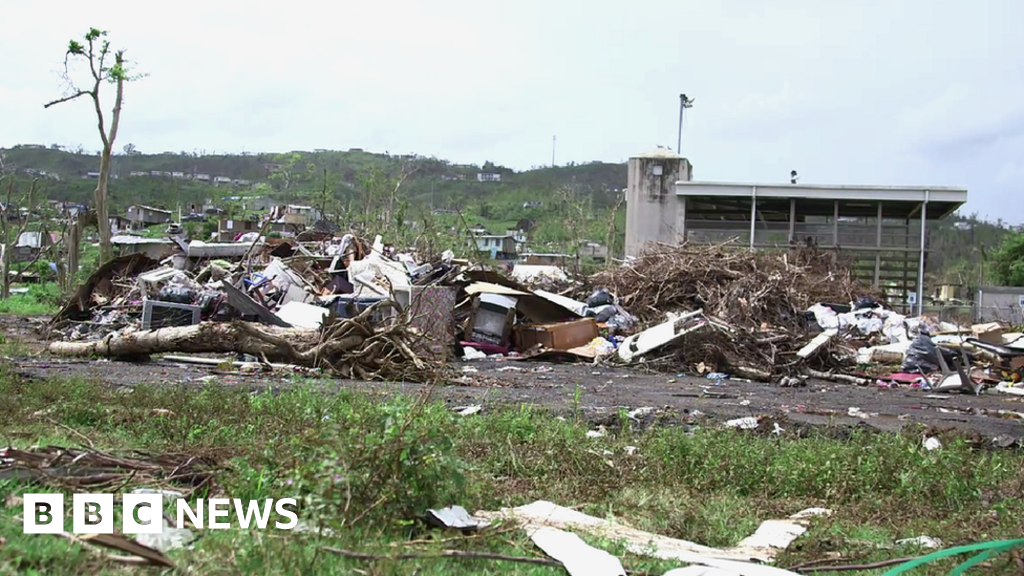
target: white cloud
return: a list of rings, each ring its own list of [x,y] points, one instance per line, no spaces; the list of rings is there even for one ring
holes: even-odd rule
[[[157,10],[123,0],[109,1],[99,13],[94,5],[68,1],[5,5],[4,19],[18,23],[0,36],[0,109],[4,114],[0,145],[55,142],[97,148],[95,129],[85,102],[43,111],[42,104],[61,93],[57,75],[67,40],[92,25],[104,27],[150,77],[129,87],[121,141],[146,150],[281,150],[356,147],[437,155],[461,162],[493,161],[521,168],[550,161],[551,135],[558,135],[558,161],[620,160],[658,144],[675,145],[679,92],[697,98],[684,129],[684,149],[701,179],[784,181],[793,168],[808,182],[945,185],[967,185],[972,193],[969,209],[1019,222],[1024,214],[1006,214],[1020,187],[1019,151],[1024,130],[1024,40],[1015,29],[1024,16],[1024,3],[1006,0],[967,4],[957,0],[922,0],[849,2],[729,0],[718,2],[668,0],[484,3],[455,0],[431,2],[331,3],[222,0],[215,2],[182,1]]]

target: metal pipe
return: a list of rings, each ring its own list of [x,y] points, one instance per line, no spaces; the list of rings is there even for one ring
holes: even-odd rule
[[[917,292],[917,315],[921,316],[923,312],[924,280],[925,254],[927,211],[927,206],[930,194],[929,190],[925,190],[925,196],[921,208],[921,221],[920,244],[919,266]]]
[[[677,148],[677,154],[681,156],[681,135],[683,124],[683,117],[685,106],[685,95],[680,94],[680,98],[679,121],[678,129]]]

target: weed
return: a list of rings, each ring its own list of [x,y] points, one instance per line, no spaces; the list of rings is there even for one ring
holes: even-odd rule
[[[12,294],[8,299],[0,299],[0,314],[8,314],[22,316],[36,316],[51,315],[57,312],[59,306],[61,295],[59,288],[56,283],[45,283],[29,286],[26,294]]]
[[[595,516],[616,518],[639,528],[712,546],[733,546],[766,519],[783,517],[810,506],[832,507],[835,515],[818,523],[778,560],[784,566],[836,554],[871,562],[913,552],[892,547],[894,540],[927,534],[941,538],[949,546],[1024,534],[1024,455],[1014,451],[982,452],[963,442],[949,441],[940,451],[924,451],[917,437],[858,433],[843,441],[821,437],[769,439],[734,431],[701,430],[693,433],[654,427],[640,433],[624,423],[602,438],[587,438],[585,425],[526,407],[495,408],[485,416],[457,417],[440,402],[397,395],[388,399],[361,392],[326,392],[314,381],[295,381],[281,391],[256,392],[219,385],[136,387],[127,393],[84,380],[49,379],[27,382],[0,366],[0,438],[21,447],[39,443],[80,445],[84,435],[100,449],[190,452],[217,458],[226,465],[217,489],[239,499],[299,497],[302,523],[335,529],[329,542],[312,533],[249,533],[239,530],[207,531],[193,550],[170,553],[185,571],[226,573],[298,573],[347,574],[358,568],[374,574],[562,574],[550,567],[445,559],[356,561],[324,551],[322,545],[391,554],[400,542],[430,538],[417,519],[425,509],[458,503],[472,510],[521,505],[540,498],[576,507]],[[98,564],[77,545],[53,538],[21,534],[12,517],[21,510],[0,508],[0,535],[8,540],[0,550],[0,574],[10,571],[65,574],[117,569]],[[446,546],[523,556],[537,554],[525,535],[512,532],[416,547],[428,554]],[[625,555],[623,560],[631,568],[663,573],[670,565]],[[998,574],[1008,566],[1001,559],[980,573]],[[0,484],[1,492],[26,491],[28,485]],[[623,554],[621,546],[587,540]],[[923,574],[941,574],[941,566],[924,568]],[[154,418],[156,408],[172,411]]]

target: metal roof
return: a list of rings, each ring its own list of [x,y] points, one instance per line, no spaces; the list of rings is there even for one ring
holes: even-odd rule
[[[119,245],[130,245],[153,244],[174,244],[171,240],[164,238],[157,238],[129,235],[120,235],[111,237],[111,243]]]
[[[900,204],[908,207],[908,212],[913,213],[918,205],[925,203],[929,204],[928,219],[940,219],[954,212],[968,200],[968,191],[963,188],[938,186],[880,186],[791,184],[769,183],[765,184],[749,183],[678,181],[675,185],[675,194],[680,197],[695,198],[752,198],[758,201],[785,200],[794,199],[813,202],[883,202],[886,206]]]

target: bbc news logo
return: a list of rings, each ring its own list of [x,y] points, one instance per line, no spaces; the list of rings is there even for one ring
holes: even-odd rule
[[[177,498],[174,517],[177,529],[184,529],[186,517],[196,529],[227,529],[233,527],[267,529],[269,525],[281,530],[293,530],[298,523],[295,498],[254,500],[228,499],[224,498],[198,499],[194,507],[185,499]],[[114,534],[115,494],[73,494],[71,504],[72,534]],[[122,534],[157,534],[162,532],[164,525],[164,495],[127,493],[122,495],[122,521],[120,526]],[[57,534],[65,532],[65,500],[63,494],[36,493],[23,495],[24,534]]]

